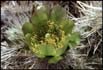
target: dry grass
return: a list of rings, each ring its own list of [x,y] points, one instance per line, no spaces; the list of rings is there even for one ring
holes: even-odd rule
[[[75,21],[75,23],[76,27],[75,27],[74,31],[79,31],[81,35],[81,43],[75,48],[71,49],[65,54],[64,59],[56,64],[49,64],[48,65],[47,60],[43,60],[39,59],[33,55],[30,51],[26,51],[24,48],[24,44],[21,39],[17,40],[20,42],[16,43],[18,42],[14,39],[21,38],[22,36],[21,27],[24,22],[29,21],[30,15],[31,14],[30,10],[32,10],[32,6],[33,4],[37,5],[37,8],[39,4],[41,6],[43,4],[36,1],[36,4],[33,2],[31,0],[28,6],[28,2],[23,1],[25,2],[20,1],[19,3],[23,4],[22,5],[18,5],[17,2],[13,1],[10,2],[6,1],[7,2],[3,2],[1,6],[1,19],[3,26],[2,24],[1,31],[2,40],[1,43],[1,68],[4,69],[19,69],[17,68],[24,69],[54,69],[52,68],[59,69],[72,69],[70,68],[77,69],[101,69],[102,67],[102,46],[102,9],[101,1],[85,1],[84,3],[80,1],[77,1],[77,3],[70,3],[74,6],[75,6],[74,10],[77,11],[79,11],[79,13],[78,17],[74,17],[76,16],[72,13],[68,11],[69,15],[68,18],[70,18]],[[10,20],[6,21],[5,18],[5,17],[13,20],[13,24]],[[14,15],[17,13],[18,17]],[[16,32],[18,34],[13,34]],[[7,42],[3,42],[3,40],[5,41]],[[26,6],[26,7],[23,6],[27,5]],[[58,3],[60,2],[55,2]],[[25,11],[25,15],[24,13]],[[69,9],[70,11],[70,8]]]

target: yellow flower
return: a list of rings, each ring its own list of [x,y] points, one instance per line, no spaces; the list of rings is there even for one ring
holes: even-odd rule
[[[45,40],[48,44],[51,44],[56,45],[55,40],[55,39],[50,38]]]
[[[36,48],[33,46],[31,46],[30,49],[34,52],[36,52]]]
[[[48,43],[54,44],[55,43],[55,39],[49,39]]]
[[[59,43],[58,46],[58,48],[63,48],[63,44],[61,43]]]
[[[38,47],[40,45],[36,44],[35,43],[35,47]]]

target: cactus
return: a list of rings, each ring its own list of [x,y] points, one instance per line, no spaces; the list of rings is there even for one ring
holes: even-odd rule
[[[79,34],[75,32],[73,32],[74,22],[72,20],[68,19],[67,19],[65,15],[66,15],[64,10],[59,6],[55,6],[49,13],[48,15],[48,11],[47,8],[39,9],[41,10],[36,10],[36,11],[35,15],[32,16],[31,21],[32,22],[28,22],[24,23],[23,27],[22,28],[25,38],[26,43],[30,49],[34,54],[35,55],[40,58],[46,58],[50,56],[53,56],[48,59],[49,64],[50,63],[56,63],[64,57],[61,55],[65,53],[67,48],[70,47],[72,47],[79,43],[80,37],[79,39]]]

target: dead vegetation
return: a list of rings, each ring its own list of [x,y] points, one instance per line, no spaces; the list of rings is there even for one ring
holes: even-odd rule
[[[67,14],[70,14],[66,17],[70,18],[75,21],[75,24],[76,26],[74,30],[79,31],[81,34],[81,43],[76,47],[72,49],[68,50],[69,51],[65,54],[64,59],[56,64],[48,64],[46,60],[43,60],[39,59],[33,55],[30,51],[26,51],[24,48],[24,44],[21,39],[17,44],[17,41],[13,41],[16,39],[16,36],[22,37],[22,33],[20,31],[22,25],[25,21],[29,21],[30,16],[32,12],[29,10],[32,10],[33,6],[31,5],[35,4],[37,8],[38,7],[42,7],[42,1],[38,2],[39,1],[34,2],[30,1],[31,2],[23,1],[25,2],[20,1],[20,2],[11,1],[7,1],[5,2],[1,2],[1,19],[2,23],[1,32],[1,68],[4,69],[42,69],[80,69],[102,69],[102,43],[103,45],[102,38],[102,10],[101,1],[82,1],[84,2],[78,1],[74,2],[70,1],[66,2],[58,2],[58,1],[51,3],[53,2],[45,2],[43,3],[47,5],[49,4],[50,6],[55,4],[59,4],[64,7],[67,11]],[[18,34],[13,34],[15,31]],[[27,5],[28,7],[28,8],[23,6]],[[19,16],[15,16],[16,13]],[[13,35],[14,35],[14,37],[12,36]],[[11,21],[12,19],[12,23]],[[15,38],[13,39],[11,38]],[[25,9],[22,9],[23,8]]]

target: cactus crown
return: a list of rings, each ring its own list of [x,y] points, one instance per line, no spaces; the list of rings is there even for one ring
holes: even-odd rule
[[[56,6],[50,11],[48,11],[48,8],[44,8],[39,10],[36,10],[35,16],[34,14],[31,19],[31,23],[29,22],[24,23],[23,27],[22,28],[25,38],[26,43],[35,55],[40,58],[45,58],[49,56],[52,56],[49,60],[48,62],[51,63],[55,63],[59,61],[61,58],[62,60],[62,54],[65,53],[65,52],[68,47],[72,47],[76,45],[79,41],[79,37],[78,33],[74,32],[73,33],[74,22],[72,20],[68,19],[66,19],[66,15],[64,10],[60,6]]]

